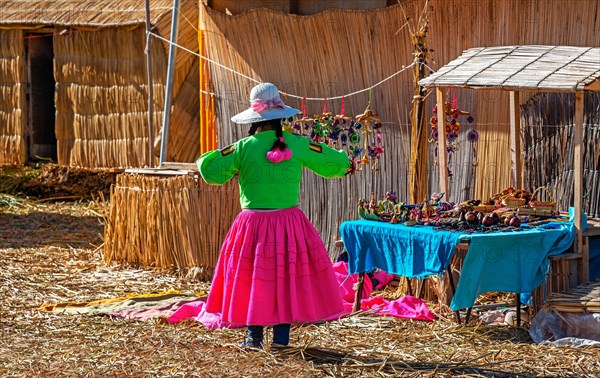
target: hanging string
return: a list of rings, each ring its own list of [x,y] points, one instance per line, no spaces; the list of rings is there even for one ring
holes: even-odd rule
[[[324,101],[324,105],[322,113],[324,114],[327,113],[327,98],[325,98]]]
[[[258,84],[262,82],[213,60],[173,42],[159,35],[152,32],[148,32],[146,33],[169,44],[177,47],[206,61],[253,82]],[[400,70],[374,84],[366,88],[349,93],[344,95],[329,97],[326,99],[333,100],[340,99],[343,97],[348,97],[368,91],[369,91],[407,70],[417,63],[413,62],[406,66],[404,64]],[[305,99],[312,101],[322,101],[326,98],[310,97],[304,97]],[[286,93],[279,91],[283,94],[293,98],[302,99],[302,96]]]
[[[345,96],[342,96],[341,103],[340,115],[344,115],[345,113]]]
[[[369,92],[368,98],[368,102],[367,106],[365,110],[365,112],[369,110],[371,110],[372,93],[372,89],[370,89]]]

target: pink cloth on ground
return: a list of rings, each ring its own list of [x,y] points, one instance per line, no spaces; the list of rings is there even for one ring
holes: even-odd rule
[[[212,313],[221,313],[223,323],[246,325],[265,325],[311,323],[339,316],[343,313],[344,309],[342,300],[329,256],[318,233],[303,212],[298,207],[271,211],[243,210],[235,219],[223,243],[211,288],[206,304],[206,311]]]
[[[394,275],[381,270],[377,270],[373,275],[373,279],[378,281],[378,285],[374,288],[378,290],[385,287],[394,279]]]
[[[187,319],[192,319],[201,323],[208,329],[229,328],[241,328],[246,326],[244,325],[227,323],[222,321],[220,314],[206,312],[206,303],[203,299],[192,303],[187,303],[182,306],[170,316],[166,319],[169,324],[174,324]]]
[[[431,321],[435,320],[435,316],[428,308],[424,300],[410,296],[406,296],[399,299],[390,301],[379,297],[368,298],[371,292],[370,286],[370,280],[365,276],[365,286],[363,292],[363,299],[361,305],[361,310],[374,310],[374,315],[389,316],[400,318],[427,321]],[[225,328],[238,328],[246,326],[242,324],[233,324],[223,321],[220,314],[206,312],[206,308],[204,300],[185,304],[167,319],[169,323],[173,324],[186,319],[193,319],[201,323],[208,329]],[[340,292],[344,299],[344,305],[343,315],[351,314],[354,300],[354,294],[353,287],[358,277],[347,277],[347,263],[343,262],[333,264],[335,273],[338,280]],[[322,319],[329,321],[340,318],[339,313]]]
[[[362,301],[361,306],[362,311],[371,309],[375,310],[374,315],[391,316],[398,318],[418,320],[429,321],[435,320],[435,316],[428,308],[425,302],[421,299],[408,295],[398,299],[390,301],[378,296],[367,299]]]
[[[355,299],[355,286],[358,280],[358,274],[348,276],[348,264],[344,262],[337,262],[332,265],[339,285],[340,292],[345,303],[353,303]],[[363,282],[364,282],[363,286],[362,299],[369,298],[372,292],[372,283],[369,277],[365,274]]]

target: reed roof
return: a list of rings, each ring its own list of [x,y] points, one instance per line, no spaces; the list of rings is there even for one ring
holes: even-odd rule
[[[145,2],[138,0],[0,0],[0,25],[57,25],[64,26],[97,27],[131,26],[145,23]],[[172,6],[172,1],[166,0],[150,0],[150,18],[153,25],[157,23],[162,17],[171,12]]]
[[[430,76],[419,81],[422,86],[429,87],[434,86],[480,88],[525,89],[555,91],[578,91],[586,89],[600,90],[600,48],[587,47],[529,45],[515,46],[480,47],[465,50],[462,55],[447,64]]]

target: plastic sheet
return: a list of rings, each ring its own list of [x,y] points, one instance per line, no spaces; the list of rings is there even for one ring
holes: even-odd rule
[[[534,342],[539,343],[545,341],[553,341],[568,338],[573,338],[600,341],[600,313],[567,313],[544,309],[538,313],[531,323],[530,334]]]

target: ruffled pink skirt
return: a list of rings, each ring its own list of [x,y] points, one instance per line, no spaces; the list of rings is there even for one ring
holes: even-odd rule
[[[241,325],[273,325],[287,323],[295,324],[310,323],[333,318],[344,313],[341,295],[328,254],[318,233],[303,212],[298,207],[273,211],[243,210],[236,218],[223,243],[207,302],[207,313],[221,313],[222,321]]]

